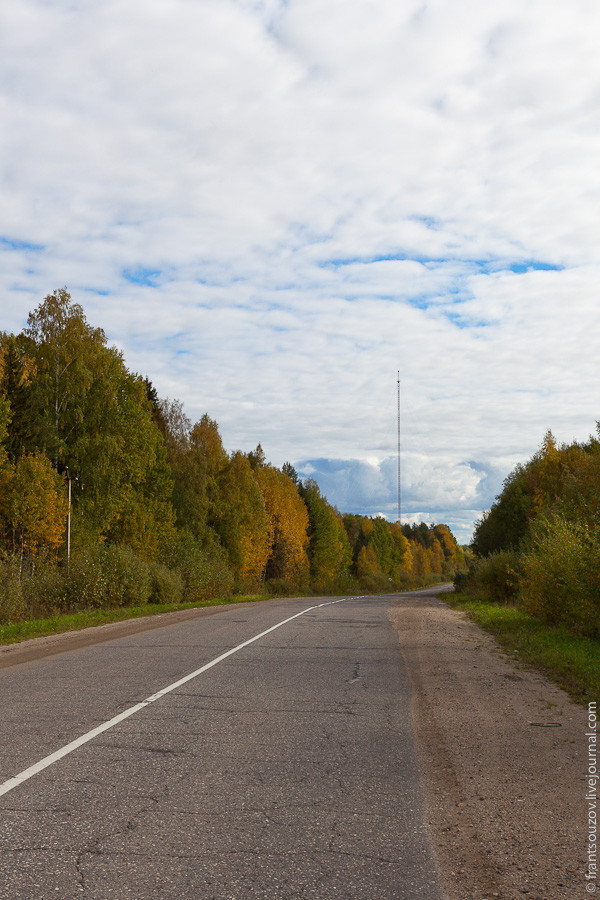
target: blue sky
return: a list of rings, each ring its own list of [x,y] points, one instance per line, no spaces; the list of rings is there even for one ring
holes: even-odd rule
[[[69,0],[5,0],[0,10],[0,328],[17,331],[43,296],[64,285],[136,370],[152,379],[161,395],[182,400],[192,420],[207,412],[219,422],[226,448],[250,450],[260,441],[274,464],[292,461],[303,474],[313,476],[340,510],[396,516],[396,372],[402,372],[403,515],[407,521],[447,522],[464,542],[515,464],[534,453],[549,427],[560,442],[587,438],[600,415],[598,362],[600,160],[600,9],[595,0],[431,0],[217,0],[104,0],[96,5]]]

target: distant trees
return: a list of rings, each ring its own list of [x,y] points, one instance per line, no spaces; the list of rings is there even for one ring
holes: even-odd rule
[[[409,541],[413,557],[412,567],[413,574],[422,576],[428,573],[439,575],[452,575],[457,571],[461,571],[465,566],[464,552],[457,543],[448,526],[439,524],[429,526],[423,522],[417,525],[406,525],[402,527],[403,533]]]
[[[181,599],[198,602],[224,592],[262,590],[266,584],[278,592],[385,590],[408,583],[410,578],[447,574],[460,560],[460,550],[446,526],[404,528],[380,518],[341,515],[325,498],[314,480],[302,481],[289,461],[279,469],[268,463],[260,443],[251,453],[225,451],[217,423],[206,414],[193,424],[178,400],[161,399],[150,380],[129,371],[120,352],[108,344],[104,331],[89,324],[82,308],[64,288],[49,294],[29,316],[22,334],[0,333],[0,620],[39,609],[44,595],[45,610]],[[71,486],[71,523],[73,556],[68,574],[64,566],[68,482]],[[45,566],[45,576],[31,580]]]
[[[343,518],[351,546],[354,569],[364,589],[381,590],[389,590],[390,585],[399,586],[406,582],[413,574],[413,550],[401,527],[396,523],[390,523],[380,517],[371,518],[347,513]]]

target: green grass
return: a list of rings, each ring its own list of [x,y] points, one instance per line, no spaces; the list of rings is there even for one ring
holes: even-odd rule
[[[471,619],[493,635],[504,650],[526,667],[537,669],[569,693],[572,698],[578,702],[585,703],[600,698],[600,641],[576,636],[564,627],[546,625],[517,607],[503,606],[471,598],[464,598],[457,594],[445,594],[440,597],[453,608],[464,610]]]
[[[172,604],[153,604],[107,609],[85,610],[69,614],[58,614],[50,617],[0,625],[0,644],[20,642],[27,639],[83,629],[109,623],[135,618],[145,617],[182,610],[269,599],[269,594],[243,596],[239,595],[200,602]]]
[[[271,599],[275,595],[268,593],[248,595],[237,595],[192,603],[166,604],[146,604],[137,606],[77,611],[69,614],[58,614],[44,618],[26,620],[10,623],[0,624],[0,645],[18,642],[29,639],[78,630],[134,618],[146,617],[181,610]],[[433,583],[430,577],[409,582],[392,590],[409,591],[426,587]],[[356,593],[365,591],[356,585]],[[436,581],[445,580],[440,577],[436,577]],[[310,593],[303,596],[311,597]]]

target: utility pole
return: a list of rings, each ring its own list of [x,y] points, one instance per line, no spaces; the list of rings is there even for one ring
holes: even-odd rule
[[[402,524],[401,519],[401,399],[400,390],[401,386],[399,369],[398,371],[397,390],[397,419],[398,441],[397,453],[398,479],[398,522],[400,526]]]
[[[67,575],[70,570],[71,538],[71,476],[68,468],[66,469],[68,485],[68,505],[67,528]]]

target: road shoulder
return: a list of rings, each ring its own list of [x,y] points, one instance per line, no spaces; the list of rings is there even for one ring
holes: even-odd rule
[[[40,659],[60,653],[92,646],[98,644],[202,617],[227,613],[245,606],[260,605],[264,606],[281,601],[277,597],[258,601],[238,602],[234,604],[226,603],[166,612],[148,616],[116,621],[75,630],[59,632],[45,636],[31,638],[18,642],[0,645],[0,669]],[[285,598],[291,600],[297,598]]]
[[[414,594],[401,598],[390,612],[413,687],[413,715],[426,791],[429,828],[450,900],[484,900],[526,897],[536,900],[559,900],[585,892],[584,873],[585,835],[584,824],[587,711],[571,701],[567,694],[534,672],[516,667],[492,638],[459,611],[430,596]]]

